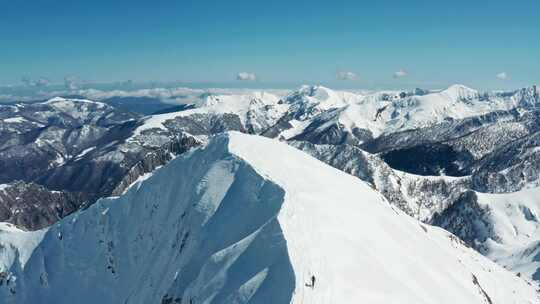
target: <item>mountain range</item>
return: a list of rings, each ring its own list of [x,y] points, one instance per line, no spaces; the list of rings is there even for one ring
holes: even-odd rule
[[[539,211],[536,194],[540,192],[540,141],[540,90],[535,86],[508,92],[482,92],[457,84],[444,90],[361,92],[337,91],[321,86],[304,86],[285,95],[257,91],[229,94],[203,94],[195,105],[163,109],[152,115],[110,102],[60,97],[41,102],[0,105],[0,223],[0,298],[9,303],[33,303],[40,301],[95,303],[282,303],[326,302],[353,303],[539,303],[540,255]]]

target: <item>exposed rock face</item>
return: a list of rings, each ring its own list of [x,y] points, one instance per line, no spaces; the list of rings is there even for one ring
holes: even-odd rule
[[[104,139],[112,139],[110,133],[115,126],[122,125],[137,117],[132,114],[120,112],[111,107],[101,103],[79,100],[67,100],[58,98],[44,103],[29,104],[10,106],[1,106],[0,117],[0,183],[10,182],[14,180],[34,181],[39,179],[45,172],[60,166],[72,158],[97,145]]]
[[[194,135],[210,135],[224,132],[230,130],[246,132],[238,116],[233,114],[214,115],[208,114],[195,114],[188,116],[180,116],[167,121],[164,125],[173,135],[181,132],[185,132]]]
[[[0,222],[9,222],[21,227],[31,230],[36,230],[44,228],[75,211],[81,207],[85,201],[85,195],[60,191],[52,191],[42,186],[32,183],[27,183],[19,181],[9,184],[0,185]]]
[[[136,114],[120,111],[105,104],[91,101],[56,98],[47,102],[41,103],[0,106],[0,183],[16,183],[5,190],[10,192],[0,202],[0,220],[13,223],[25,229],[33,230],[45,227],[85,205],[91,204],[98,198],[115,194],[122,191],[141,175],[148,172],[164,164],[173,157],[186,151],[200,142],[185,135],[180,129],[173,132],[148,132],[146,142],[129,141],[133,131],[141,122]],[[209,131],[203,129],[204,134],[216,130],[222,131],[219,122],[213,122]]]
[[[355,128],[348,130],[343,124],[336,122],[328,123],[328,118],[325,116],[332,116],[336,111],[330,111],[314,118],[308,126],[299,134],[291,138],[291,140],[306,141],[317,144],[329,144],[333,145],[348,144],[358,146],[373,139],[371,131],[365,129]]]
[[[293,119],[293,115],[291,113],[287,113],[277,121],[274,125],[270,126],[262,131],[260,134],[263,136],[271,138],[279,138],[280,134],[285,130],[292,128],[294,126],[289,122]]]
[[[202,143],[194,137],[180,134],[180,136],[161,149],[159,149],[148,154],[130,169],[128,173],[124,175],[123,179],[118,183],[116,187],[111,193],[111,195],[116,196],[120,195],[139,178],[145,174],[153,171],[157,168],[164,165],[174,157],[183,153],[194,147],[198,146]]]
[[[474,179],[475,188],[483,192],[491,192],[496,193],[517,191],[527,187],[536,187],[540,185],[540,132],[535,132],[514,141],[497,149],[476,164]]]
[[[460,196],[453,204],[443,211],[435,215],[431,222],[434,225],[439,226],[451,232],[468,244],[481,252],[485,253],[486,251],[482,244],[489,238],[496,238],[493,229],[493,225],[489,217],[489,207],[479,205],[476,194],[472,191],[467,191]]]

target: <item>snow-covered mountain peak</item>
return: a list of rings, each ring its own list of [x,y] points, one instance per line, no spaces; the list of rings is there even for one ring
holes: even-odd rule
[[[348,94],[344,92],[339,91],[335,91],[326,87],[318,85],[303,85],[299,90],[295,91],[288,95],[285,99],[286,102],[292,104],[296,104],[300,103],[305,104],[316,104],[327,109],[335,107],[339,107],[347,104],[347,97],[350,97],[354,94]]]
[[[298,92],[306,96],[312,97],[319,100],[324,100],[328,99],[331,94],[333,94],[332,90],[326,87],[319,85],[302,85]]]
[[[314,303],[319,301],[338,303],[404,303],[539,303],[533,287],[465,246],[449,233],[420,223],[390,206],[382,196],[359,179],[331,167],[284,143],[261,137],[230,133],[216,137],[206,146],[176,158],[144,180],[135,184],[122,197],[105,199],[43,231],[14,234],[3,230],[0,239],[6,257],[13,257],[24,251],[29,258],[24,263],[16,259],[6,260],[0,267],[4,284],[0,286],[0,302],[19,303],[53,302],[58,303],[175,303]]]
[[[291,105],[289,112],[292,113],[296,120],[305,120],[313,117],[316,115],[328,110],[343,107],[351,103],[359,100],[360,95],[342,91],[335,91],[322,86],[310,86],[304,85],[298,90],[293,92],[284,98],[286,103]]]
[[[241,94],[207,94],[198,105],[199,108],[210,107],[222,107],[233,106],[232,103],[241,103],[241,105],[236,105],[244,107],[251,102],[273,103],[277,101],[276,95],[267,92],[261,91],[254,91]]]
[[[479,92],[464,85],[458,84],[454,84],[456,85],[452,85],[439,93],[433,93],[435,94],[439,94],[448,96],[450,99],[455,101],[470,100],[478,98],[479,94]]]

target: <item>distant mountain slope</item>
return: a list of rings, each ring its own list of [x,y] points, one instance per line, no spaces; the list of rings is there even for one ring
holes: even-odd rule
[[[33,230],[44,228],[70,213],[85,205],[93,203],[96,199],[121,191],[121,186],[171,159],[176,154],[181,153],[199,142],[181,133],[168,137],[156,145],[156,140],[141,144],[126,143],[126,139],[130,136],[139,123],[140,116],[131,112],[122,111],[103,103],[80,99],[54,98],[45,102],[0,106],[0,183],[19,186],[8,188],[19,194],[0,196],[0,221],[8,221],[16,224],[23,228]],[[48,206],[52,197],[57,207]],[[43,201],[31,199],[31,197],[41,197]],[[54,192],[65,192],[61,196]]]
[[[534,287],[481,256],[447,232],[420,223],[392,207],[375,191],[358,179],[330,167],[285,144],[260,137],[232,133],[212,140],[207,146],[178,157],[118,198],[102,199],[96,204],[65,219],[48,229],[34,232],[22,232],[6,224],[1,225],[0,242],[4,248],[0,261],[0,300],[6,303],[52,302],[57,303],[211,303],[359,303],[539,303]]]

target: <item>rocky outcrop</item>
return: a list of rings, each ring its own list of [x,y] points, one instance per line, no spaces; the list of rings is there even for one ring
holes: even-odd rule
[[[7,222],[15,224],[19,227],[23,227],[29,230],[36,230],[44,228],[84,206],[87,201],[84,195],[80,193],[72,193],[61,191],[52,191],[40,185],[18,181],[10,184],[0,185],[0,222]]]
[[[485,192],[500,193],[517,191],[529,187],[535,187],[540,185],[540,132],[537,132],[511,142],[501,147],[485,157],[477,163],[473,177],[475,187],[478,191]]]
[[[176,138],[164,147],[155,151],[149,153],[129,170],[111,193],[114,196],[118,196],[125,192],[125,190],[142,176],[153,171],[157,168],[164,165],[176,156],[185,152],[194,147],[201,145],[201,142],[194,137],[181,134]]]
[[[467,191],[460,196],[451,206],[439,213],[437,213],[431,221],[431,224],[441,227],[453,233],[470,246],[476,249],[482,253],[486,253],[486,249],[484,243],[488,238],[497,239],[493,231],[493,225],[489,216],[489,207],[478,204],[478,198],[474,191]]]

